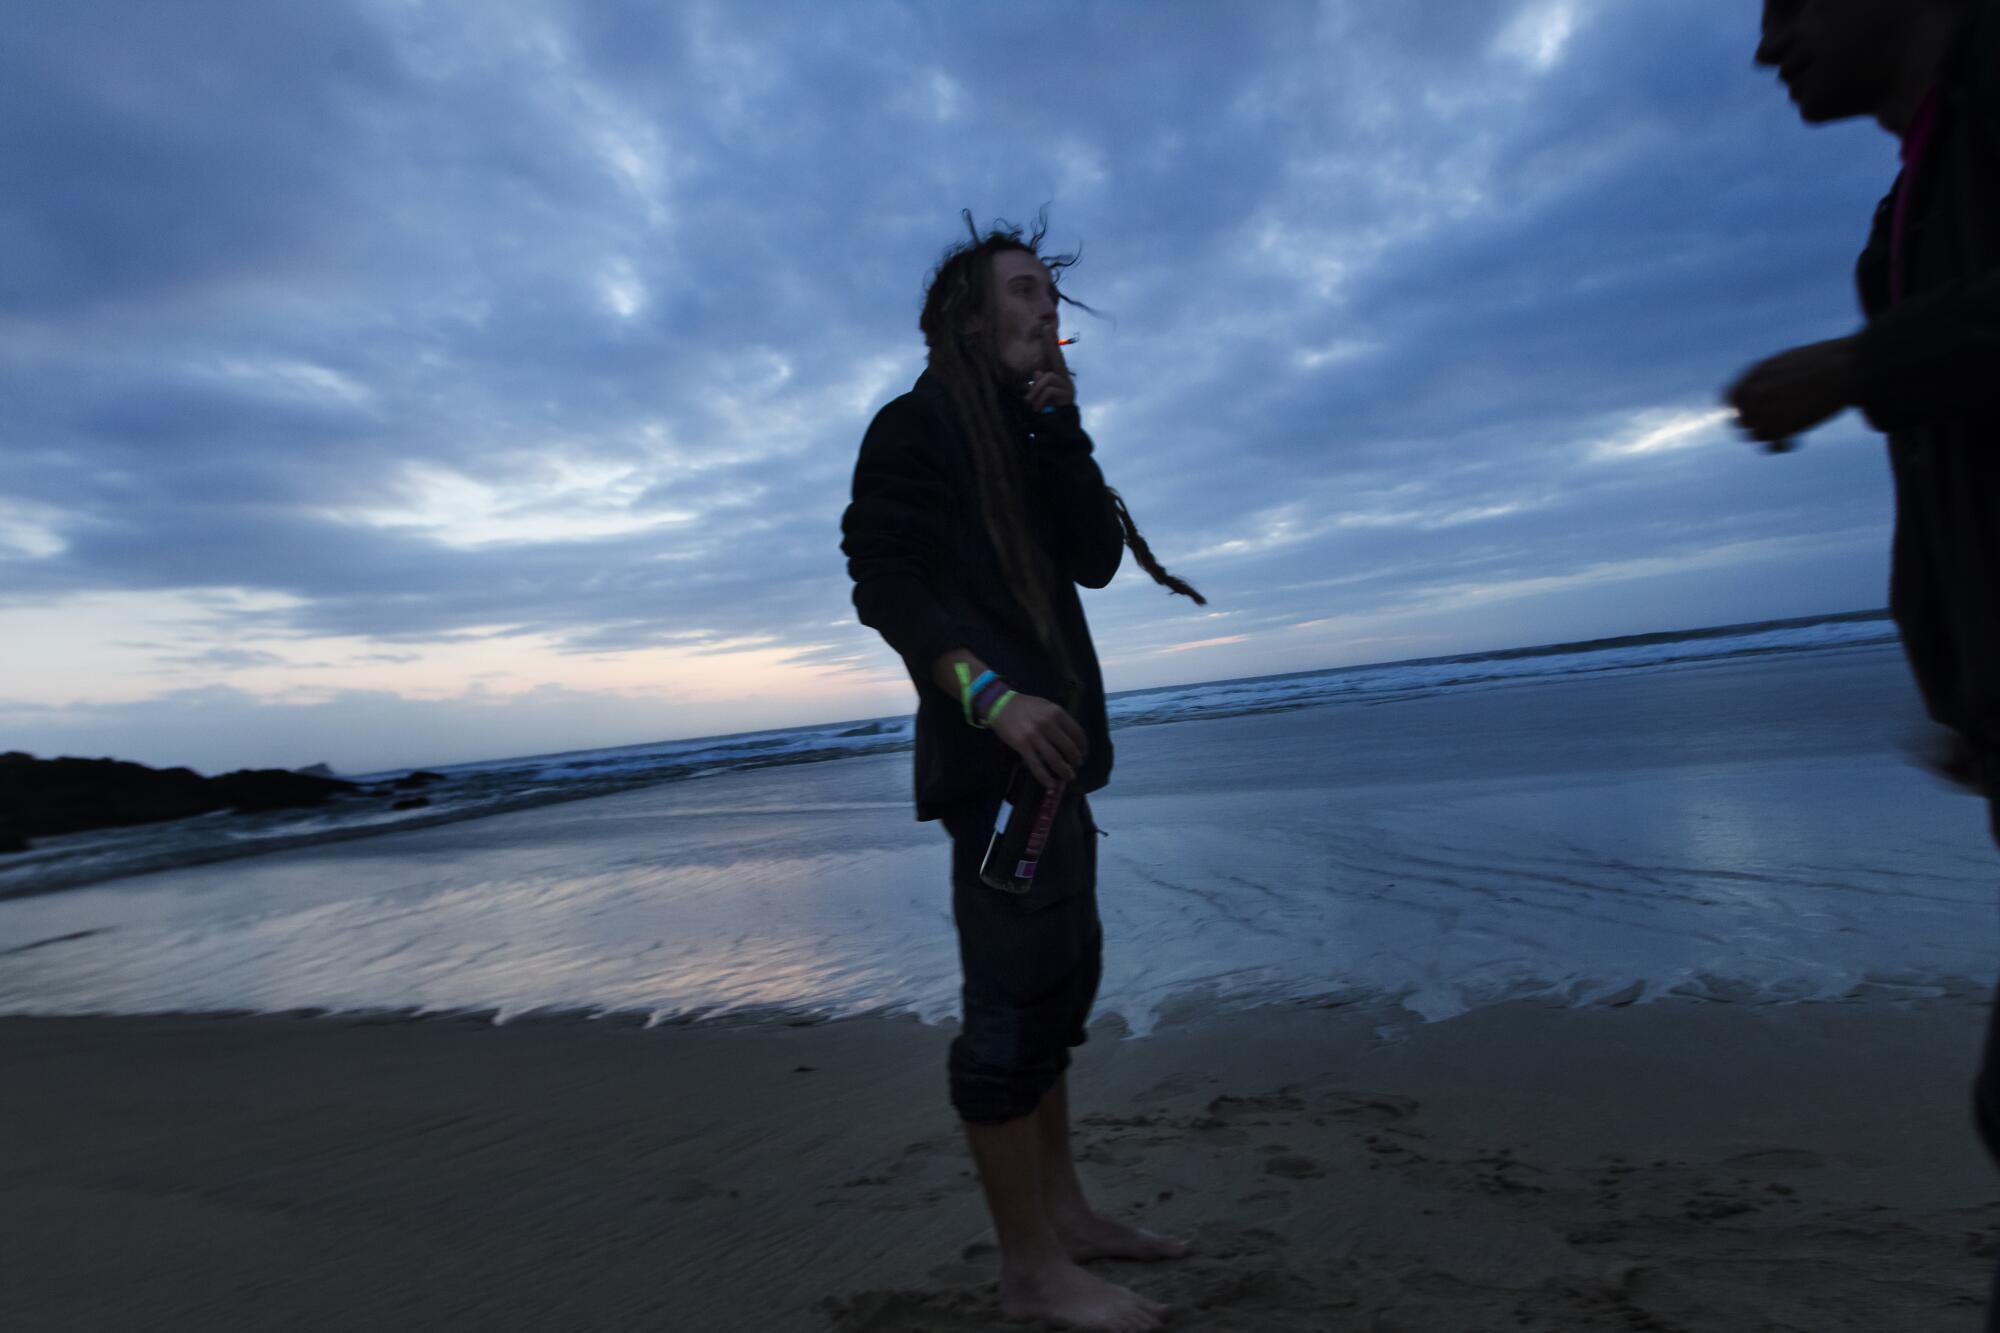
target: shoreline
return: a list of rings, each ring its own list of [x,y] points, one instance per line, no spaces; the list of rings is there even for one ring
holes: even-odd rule
[[[0,1018],[9,1094],[0,1100],[0,1242],[15,1261],[9,1301],[24,1328],[326,1329],[359,1327],[944,1331],[992,1327],[995,1259],[970,1165],[944,1097],[943,1054],[953,1027],[878,1016],[790,1026],[662,1025],[546,1016],[497,1026],[459,1016]],[[1388,1008],[1280,1006],[1164,1022],[1143,1040],[1102,1019],[1078,1057],[1074,1094],[1081,1164],[1101,1208],[1197,1235],[1202,1252],[1184,1265],[1103,1267],[1184,1311],[1171,1327],[1236,1330],[1694,1329],[1718,1331],[1974,1327],[2000,1236],[2000,1185],[1975,1142],[1964,1100],[1986,1008],[1983,992],[1932,999],[1567,1007],[1521,1000],[1426,1024]]]
[[[831,751],[754,757],[688,771],[601,776],[572,784],[474,799],[469,804],[384,819],[360,819],[303,832],[244,836],[260,819],[275,822],[342,815],[338,805],[222,817],[239,821],[225,829],[223,838],[124,853],[118,844],[179,836],[221,828],[211,815],[158,823],[130,824],[35,838],[26,849],[0,856],[0,903],[149,876],[439,828],[567,804],[769,769],[871,759],[910,752],[911,741],[898,740]],[[1835,663],[1896,647],[1894,638],[1824,645],[1764,647],[1672,658],[1649,664],[1611,663],[1559,676],[1522,675],[1411,684],[1407,689],[1380,693],[1236,703],[1163,717],[1141,712],[1112,721],[1113,735],[1185,724],[1393,704],[1447,697],[1465,699],[1517,689],[1556,688],[1593,681],[1642,679],[1653,673],[1724,669],[1796,658]],[[1123,691],[1116,698],[1140,698],[1446,662],[1482,663],[1650,641],[1679,642],[1740,633],[1758,626],[1728,626],[1710,630],[1468,655],[1462,658],[1425,659]],[[577,752],[440,766],[453,782],[461,768],[481,773],[498,765],[597,752]],[[1779,627],[1867,620],[1885,613],[1859,612],[1778,623]],[[754,732],[620,747],[633,749],[727,741],[767,734]],[[784,731],[811,731],[894,722],[903,715],[844,723],[813,724]],[[394,769],[342,780],[380,783]],[[103,855],[124,856],[106,869]],[[446,785],[443,796],[468,796]],[[101,842],[108,850],[94,854],[87,849]]]
[[[1522,1007],[1591,1011],[1690,1005],[1760,1008],[1857,1005],[1902,1006],[1985,1002],[1991,986],[1971,976],[1901,974],[1862,980],[1840,994],[1807,994],[1780,987],[1759,991],[1720,976],[1696,977],[1670,988],[1580,983],[1561,985],[1533,982],[1443,1015],[1429,1015],[1406,1004],[1416,993],[1336,987],[1315,994],[1242,992],[1220,995],[1202,986],[1171,995],[1145,1027],[1137,1026],[1123,1009],[1099,1006],[1091,1017],[1092,1032],[1117,1041],[1144,1041],[1167,1029],[1294,1009],[1373,1014],[1386,1029],[1399,1030],[1450,1021],[1489,1010]],[[495,1029],[603,1029],[649,1033],[684,1031],[754,1033],[872,1023],[909,1023],[928,1031],[956,1031],[956,1015],[928,1015],[907,1004],[840,1012],[776,1005],[728,1007],[717,1004],[664,1013],[648,1009],[569,1004],[506,1011],[493,1005],[428,1008],[412,1005],[339,1008],[310,1005],[269,1010],[239,1007],[74,1012],[15,1009],[0,1011],[0,1023],[188,1023],[322,1025],[335,1027],[446,1026]],[[0,951],[0,957],[68,943],[73,938],[60,936]]]
[[[1397,999],[1430,1018],[1526,994],[1609,1001],[1636,987],[1646,1000],[1683,988],[1731,998],[1830,998],[1913,980],[1984,976],[1991,965],[1992,840],[1978,802],[1948,794],[1900,752],[1905,686],[1879,661],[1849,660],[1798,673],[1759,665],[1516,688],[1480,696],[1142,728],[1121,736],[1118,781],[1093,802],[1102,829],[1100,905],[1110,943],[1100,1004],[1144,1030],[1158,1014],[1340,993],[1372,1004]],[[910,818],[907,763],[884,757],[741,773],[0,903],[0,1010],[42,1013],[345,1010],[497,1010],[508,1015],[568,1007],[700,1016],[743,1010],[844,1014],[906,1009],[933,1020],[956,1012],[958,982],[940,831]]]

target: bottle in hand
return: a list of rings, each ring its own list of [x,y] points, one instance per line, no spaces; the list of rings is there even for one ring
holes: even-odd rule
[[[996,825],[980,869],[980,879],[991,888],[1023,895],[1031,890],[1057,820],[1068,796],[1069,784],[1062,782],[1046,789],[1023,764],[1017,767],[996,815]]]

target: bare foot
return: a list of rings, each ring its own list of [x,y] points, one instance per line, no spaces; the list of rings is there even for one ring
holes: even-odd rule
[[[1121,1259],[1147,1262],[1182,1259],[1191,1254],[1194,1246],[1188,1241],[1128,1225],[1092,1212],[1079,1221],[1065,1220],[1054,1227],[1069,1257],[1079,1262],[1095,1259]]]
[[[1004,1271],[999,1285],[1002,1311],[1013,1318],[1039,1318],[1071,1327],[1115,1333],[1149,1333],[1160,1328],[1169,1307],[1146,1299],[1131,1290],[1092,1275],[1074,1264],[1061,1261],[1028,1276]]]

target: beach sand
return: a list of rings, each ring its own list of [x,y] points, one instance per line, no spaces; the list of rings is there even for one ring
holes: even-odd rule
[[[1484,1330],[1973,1331],[2000,1240],[2000,1181],[1977,1147],[1966,1110],[1993,960],[1993,849],[1978,801],[1945,791],[1904,752],[1923,732],[1892,648],[1571,679],[1120,731],[1118,782],[1100,798],[1106,981],[1073,1089],[1084,1175],[1104,1210],[1195,1236],[1199,1255],[1175,1266],[1103,1268],[1178,1309],[1174,1329],[1479,1333]],[[957,986],[939,833],[910,819],[905,754],[752,771],[0,903],[0,1010],[0,1056],[0,1331],[432,1329],[932,1333],[998,1327],[991,1232],[944,1086],[944,1049]]]
[[[644,1027],[624,1021],[155,1017],[0,1020],[0,1326],[23,1333],[116,1329],[958,1330],[997,1327],[995,1253],[966,1152],[944,1099],[942,1059],[952,1029],[885,1017],[815,1025]],[[1756,1005],[1684,1000],[1576,1008],[1517,1001],[1426,1024],[1397,1009],[1287,1005],[1162,1023],[1152,1036],[1123,1041],[1116,1019],[1099,1024],[1073,1075],[1082,1167],[1101,1208],[1197,1237],[1200,1254],[1178,1265],[1099,1267],[1178,1308],[1176,1330],[1537,1330],[1973,1330],[2000,1235],[2000,1183],[1977,1150],[1964,1107],[1986,996],[1969,990],[1936,999]]]

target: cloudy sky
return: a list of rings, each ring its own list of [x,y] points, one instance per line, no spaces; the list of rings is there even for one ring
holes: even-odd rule
[[[0,64],[0,747],[222,767],[326,762],[354,771],[889,714],[910,706],[901,666],[853,617],[837,534],[855,449],[872,412],[919,374],[921,284],[968,207],[983,220],[1049,210],[1056,244],[1084,250],[1064,286],[1106,317],[1072,317],[1081,400],[1103,464],[1166,563],[1210,595],[1206,613],[1127,570],[1086,602],[1113,690],[1882,605],[1889,513],[1881,446],[1850,416],[1778,459],[1736,441],[1716,405],[1720,387],[1761,354],[1852,330],[1851,262],[1895,166],[1895,143],[1872,124],[1806,131],[1770,75],[1754,69],[1755,0],[1356,0],[1086,4],[607,0],[203,0],[163,6],[73,0],[14,11]]]

